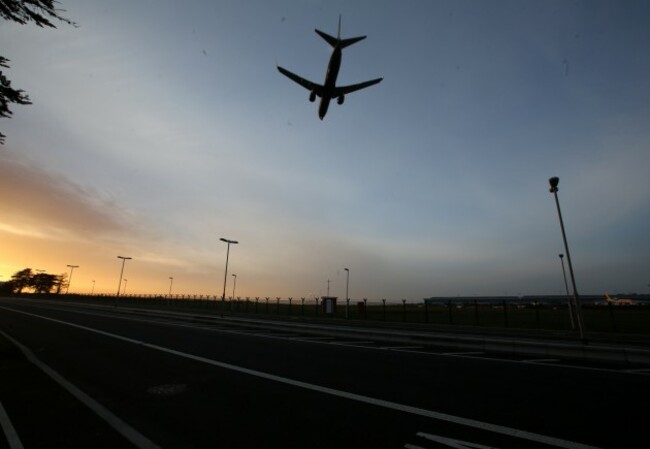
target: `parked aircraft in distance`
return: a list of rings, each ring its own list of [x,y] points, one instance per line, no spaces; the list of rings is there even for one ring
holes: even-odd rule
[[[316,29],[314,31],[330,44],[333,48],[326,74],[325,80],[323,85],[317,84],[303,78],[279,66],[276,66],[281,73],[310,91],[309,98],[309,102],[314,102],[317,95],[321,99],[318,111],[319,117],[322,120],[326,114],[329,106],[330,100],[336,98],[339,105],[343,104],[345,95],[381,82],[384,78],[379,78],[364,82],[352,85],[335,87],[336,81],[340,68],[342,57],[342,49],[359,41],[366,38],[366,36],[357,37],[345,39],[341,39],[340,35],[341,31],[341,15],[339,19],[338,33],[336,38]]]
[[[611,298],[609,294],[606,291],[605,296],[605,298],[608,304],[621,305],[635,305],[638,303],[637,302],[631,299],[623,298]]]

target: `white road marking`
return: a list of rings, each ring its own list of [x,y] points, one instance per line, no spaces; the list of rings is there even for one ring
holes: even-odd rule
[[[3,430],[7,440],[9,444],[10,449],[23,449],[24,447],[9,417],[1,402],[0,402],[0,426]]]
[[[2,331],[0,331],[1,334],[15,345],[21,350],[28,360],[39,368],[66,390],[110,425],[115,430],[140,449],[161,449],[157,445],[141,434],[107,409],[64,378],[59,374],[41,361],[26,347]],[[40,317],[38,315],[28,314],[35,316]],[[60,322],[66,324],[72,324],[70,323]],[[44,317],[41,318],[49,319]]]
[[[407,350],[418,349],[422,349],[425,347],[421,346],[381,346],[383,347],[379,347],[379,349],[388,350]]]
[[[366,341],[360,340],[358,341],[333,341],[329,344],[337,345],[350,346],[364,345],[369,344],[373,344],[376,342],[372,341]]]
[[[443,355],[450,356],[459,356],[476,355],[485,354],[485,352],[481,351],[469,351],[465,352],[448,352],[442,353]]]
[[[299,337],[289,338],[292,340],[303,341],[307,342],[324,341],[328,341],[335,340],[335,338],[333,337],[315,337],[317,336],[312,337],[308,337],[302,336],[303,337]]]
[[[555,359],[549,358],[547,359],[526,359],[521,361],[524,363],[545,363],[558,362],[561,360],[559,359]]]
[[[432,441],[443,444],[449,447],[456,449],[496,449],[496,448],[475,443],[467,442],[450,438],[425,433],[421,432],[418,432],[417,435],[426,439]]]
[[[30,316],[84,330],[108,337],[156,350],[213,366],[288,385],[333,396],[392,410],[456,424],[527,440],[567,449],[598,449],[592,446],[513,428],[420,408],[322,386],[280,376],[219,361],[187,353],[104,331],[73,323],[5,307],[0,307],[2,309],[25,315]]]
[[[129,317],[121,315],[109,315],[92,313],[75,310],[71,310],[72,313],[131,321],[161,325],[203,330],[213,332],[218,332],[239,335],[250,335],[251,330],[232,330],[224,327],[208,326],[204,327],[193,324],[188,324],[163,320],[155,320]],[[411,352],[419,354],[426,354],[435,357],[447,356],[454,357],[463,357],[477,360],[513,364],[523,363],[520,360],[507,358],[489,357],[485,356],[486,352],[455,352],[441,353],[433,351],[410,351],[406,350],[402,352]],[[544,366],[568,369],[638,375],[648,375],[646,371],[650,372],[650,369],[628,370],[612,368],[583,366],[577,365],[556,363]],[[306,337],[303,341],[318,344],[335,344],[334,342],[328,341],[318,341],[317,336],[310,342],[310,337]],[[365,349],[381,350],[379,347],[371,346],[356,346]],[[251,336],[269,338],[277,338],[270,335],[258,335]],[[336,340],[332,337],[325,337],[329,340]],[[49,310],[59,310],[55,308],[45,308]],[[352,345],[342,345],[348,347],[356,347]],[[283,340],[293,340],[291,338]],[[12,309],[6,309],[8,310],[17,311]]]
[[[643,374],[646,373],[650,373],[650,368],[641,368],[637,369],[631,369],[625,370],[625,372],[630,373],[639,373]]]

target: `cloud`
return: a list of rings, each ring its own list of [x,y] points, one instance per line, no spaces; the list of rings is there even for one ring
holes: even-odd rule
[[[0,203],[0,227],[4,232],[41,238],[76,240],[114,239],[120,234],[139,226],[134,216],[119,206],[107,196],[76,184],[63,176],[44,169],[36,162],[16,154],[12,150],[3,148],[0,154],[0,195],[3,199]]]

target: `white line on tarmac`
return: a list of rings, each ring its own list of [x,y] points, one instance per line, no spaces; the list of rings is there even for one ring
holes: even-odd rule
[[[561,359],[556,359],[548,358],[546,359],[526,359],[521,361],[524,363],[544,363],[559,362],[560,360]]]
[[[9,340],[21,350],[28,360],[39,368],[82,403],[93,411],[114,429],[137,447],[141,449],[160,449],[159,447],[100,404],[41,361],[26,347],[1,330],[0,334]],[[72,323],[59,322],[67,325]],[[29,315],[38,316],[30,313]],[[41,318],[49,319],[44,317]]]
[[[469,351],[465,352],[450,352],[442,353],[443,355],[450,356],[461,356],[476,355],[485,354],[485,352],[479,351]]]
[[[378,349],[389,350],[407,350],[418,349],[422,349],[425,347],[421,346],[383,346]]]
[[[369,344],[373,344],[376,342],[374,341],[366,341],[360,340],[358,341],[332,341],[330,344],[336,345],[349,346],[365,345]]]
[[[289,340],[303,341],[307,342],[326,341],[336,340],[335,339],[334,337],[315,337],[317,336],[311,337],[307,337],[301,336],[303,337],[297,337],[289,338]]]
[[[213,332],[218,332],[236,335],[249,335],[256,337],[262,337],[281,340],[294,340],[294,338],[280,338],[270,335],[257,334],[251,335],[251,330],[234,330],[223,327],[209,326],[199,326],[195,324],[138,318],[129,317],[121,315],[108,315],[85,312],[75,310],[71,312],[84,315],[97,316],[101,317],[161,325],[203,330]],[[512,364],[516,364],[523,363],[517,359],[493,357],[487,357],[485,352],[453,352],[443,353],[425,350],[421,351],[415,350],[413,351],[405,350],[401,352],[409,352],[429,355],[433,357],[447,356],[454,357],[462,357],[482,361]],[[551,364],[538,364],[544,366],[567,369],[637,375],[648,376],[646,369],[634,370],[635,369],[627,370],[614,368],[594,367],[566,364],[555,363]],[[337,343],[330,341],[319,341],[316,336],[312,341],[310,336],[301,340],[315,344],[324,344],[329,345]],[[382,350],[378,346],[359,345],[358,348],[367,349]],[[325,337],[329,340],[335,340],[335,337]],[[341,346],[350,347],[356,347],[348,344]],[[58,310],[55,308],[46,308],[49,310]],[[300,341],[300,337],[295,337],[296,340]]]
[[[504,426],[484,422],[411,406],[322,386],[284,377],[207,358],[164,347],[81,325],[14,309],[5,307],[0,307],[2,309],[73,327],[159,351],[221,368],[280,383],[304,389],[397,411],[483,430],[567,449],[598,449],[592,446]]]
[[[23,449],[24,447],[9,417],[1,402],[0,402],[0,426],[3,430],[7,440],[9,444],[10,449]]]

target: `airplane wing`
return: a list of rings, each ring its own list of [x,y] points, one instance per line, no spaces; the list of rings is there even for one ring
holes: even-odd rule
[[[367,87],[377,84],[383,80],[383,78],[376,79],[348,86],[339,86],[334,89],[333,97],[337,97],[342,94],[348,94]]]
[[[278,71],[295,82],[299,84],[308,90],[315,92],[320,98],[322,95],[323,86],[312,82],[301,77],[279,66],[277,66]]]

